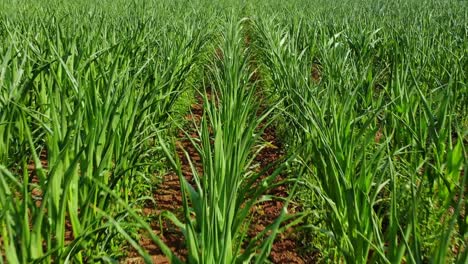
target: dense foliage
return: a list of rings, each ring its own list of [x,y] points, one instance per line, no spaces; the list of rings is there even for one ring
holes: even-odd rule
[[[173,263],[265,263],[277,234],[292,226],[302,239],[302,254],[318,254],[319,261],[334,263],[466,263],[468,259],[467,180],[468,154],[468,6],[465,1],[445,0],[375,1],[349,0],[336,3],[320,0],[264,1],[258,3],[232,0],[216,1],[67,1],[3,0],[0,7],[0,263],[78,263],[124,261],[126,244],[132,246],[148,264],[152,262],[151,256],[138,242],[145,233]],[[152,229],[151,220],[139,212],[156,188],[155,183],[169,170],[178,175],[183,203],[182,214],[167,212],[160,214],[182,230],[187,250],[187,260],[179,258]],[[193,181],[187,181],[181,168],[181,158],[192,162],[191,152],[182,157],[175,152],[179,129],[184,131],[183,117],[196,96],[200,96],[203,115],[191,140],[201,159],[202,171],[192,166]],[[270,199],[269,190],[280,185],[288,187],[289,197],[282,197],[283,209],[276,221],[252,239],[246,235],[256,204]],[[270,167],[257,168],[253,160],[268,143],[261,139],[267,127],[274,127],[286,154]],[[290,202],[302,210],[295,214],[288,212]]]

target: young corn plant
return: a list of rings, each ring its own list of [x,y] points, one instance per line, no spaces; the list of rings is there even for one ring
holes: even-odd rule
[[[457,110],[462,108],[465,74],[460,71],[462,58],[459,47],[447,53],[439,47],[415,44],[431,38],[415,29],[413,34],[406,33],[409,25],[398,22],[388,23],[405,39],[404,44],[391,42],[394,33],[383,25],[373,24],[367,33],[368,25],[360,25],[360,17],[354,25],[345,20],[328,28],[321,23],[294,22],[281,24],[284,18],[273,20],[258,18],[255,31],[259,39],[259,50],[271,81],[273,91],[283,99],[281,104],[291,141],[292,151],[301,153],[306,171],[306,184],[325,204],[323,223],[311,227],[328,235],[337,249],[334,258],[351,263],[377,262],[396,263],[402,262],[421,263],[431,258],[441,264],[448,259],[461,263],[466,260],[465,237],[466,232],[461,207],[466,201],[463,197],[465,182],[462,168],[466,162],[466,154],[462,149],[462,140],[454,141],[451,137],[464,138],[467,130],[453,117]],[[418,65],[430,65],[445,53],[452,63],[442,63],[438,70],[419,70]],[[425,224],[437,230],[435,238],[421,236]],[[454,241],[461,248],[454,257],[449,245]],[[453,38],[445,36],[432,43],[457,41]],[[442,86],[434,88],[427,83],[435,83]],[[438,218],[426,221],[424,215]],[[415,47],[428,47],[421,52]],[[313,39],[303,38],[313,34]]]
[[[204,113],[198,131],[199,141],[192,138],[192,142],[201,156],[202,174],[192,165],[192,172],[194,176],[194,185],[190,184],[183,176],[179,161],[167,152],[180,179],[183,201],[184,217],[180,221],[173,215],[168,216],[183,230],[188,251],[188,263],[264,263],[268,256],[275,236],[280,230],[280,223],[289,218],[285,205],[281,214],[275,222],[248,242],[247,233],[250,213],[255,205],[268,197],[264,195],[267,190],[281,183],[274,182],[283,167],[279,166],[271,175],[263,175],[264,172],[256,173],[249,168],[259,150],[259,141],[266,126],[261,125],[270,115],[271,109],[259,113],[259,104],[255,97],[255,83],[248,82],[252,73],[248,69],[248,50],[243,47],[243,38],[241,34],[244,20],[235,21],[232,17],[227,24],[222,39],[222,54],[212,70],[211,96],[204,92]],[[191,160],[187,152],[186,157]]]
[[[117,21],[107,21],[101,24],[104,14],[100,12],[84,16],[81,25],[73,17],[59,21],[56,16],[45,17],[37,24],[26,26],[27,22],[8,24],[17,26],[9,29],[13,41],[2,67],[1,85],[1,115],[1,146],[6,146],[8,152],[2,152],[2,163],[13,166],[1,167],[0,228],[2,240],[1,248],[8,263],[45,262],[75,262],[79,263],[108,259],[115,256],[116,234],[121,233],[128,240],[128,235],[121,231],[123,226],[136,230],[135,226],[128,222],[126,211],[141,194],[133,192],[144,183],[144,170],[150,156],[154,155],[156,132],[166,126],[168,116],[175,101],[181,93],[206,40],[206,35],[200,31],[199,21],[171,29],[163,27],[157,32],[152,30],[159,22],[148,17],[145,23],[128,23],[127,29],[131,34],[119,29]],[[34,39],[19,33],[21,27],[37,33]],[[15,149],[21,150],[24,156],[9,155]],[[114,202],[116,196],[124,201],[126,206]],[[96,25],[101,25],[102,31],[92,31]],[[100,42],[103,32],[108,35]]]

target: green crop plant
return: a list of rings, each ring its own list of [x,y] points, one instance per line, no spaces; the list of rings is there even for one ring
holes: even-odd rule
[[[184,178],[179,161],[168,154],[180,179],[183,198],[184,217],[179,221],[175,215],[167,213],[167,216],[183,230],[188,251],[188,263],[264,263],[269,254],[275,236],[281,229],[281,222],[292,217],[286,213],[287,202],[280,217],[256,237],[246,242],[250,211],[256,204],[271,197],[265,195],[267,190],[283,183],[274,181],[284,166],[279,166],[271,175],[263,175],[266,171],[256,172],[249,169],[259,150],[260,138],[267,125],[261,126],[265,121],[268,126],[271,109],[264,112],[259,110],[259,105],[254,96],[256,91],[255,83],[249,82],[251,73],[248,66],[248,50],[243,46],[242,29],[245,20],[238,21],[231,17],[226,24],[221,41],[221,55],[216,60],[212,70],[212,75],[210,83],[211,93],[205,90],[203,94],[204,102],[204,114],[198,129],[199,140],[191,139],[201,157],[202,174],[191,163],[194,180],[193,186]],[[189,161],[190,156],[186,153]]]
[[[126,209],[114,202],[113,192],[131,206],[143,193],[134,193],[146,180],[145,171],[151,156],[157,155],[156,133],[166,126],[172,106],[185,88],[185,84],[206,42],[207,36],[201,29],[203,23],[195,14],[188,25],[163,23],[153,12],[139,18],[135,14],[101,23],[108,14],[101,9],[90,12],[84,8],[71,16],[66,7],[49,15],[41,10],[35,12],[46,16],[38,19],[33,12],[2,20],[3,29],[7,32],[8,46],[2,46],[0,110],[0,161],[7,166],[1,169],[0,229],[2,240],[2,251],[8,263],[67,261],[86,262],[108,256],[115,243],[113,239],[118,233],[103,216],[110,216],[129,228]],[[111,192],[102,189],[96,182],[106,185]]]
[[[348,0],[337,3],[321,0],[262,1],[152,0],[57,1],[5,0],[0,2],[0,263],[79,263],[124,261],[130,245],[149,264],[153,259],[142,244],[148,236],[173,263],[182,263],[177,252],[157,234],[153,216],[162,209],[150,201],[168,169],[177,174],[181,183],[182,217],[175,211],[161,213],[183,231],[188,263],[267,263],[278,233],[300,222],[302,256],[316,254],[326,263],[466,263],[468,256],[467,188],[468,96],[468,8],[464,0]],[[256,220],[254,211],[264,201],[274,199],[269,193],[280,184],[291,196],[283,199],[283,212],[269,227],[250,238],[248,230]],[[262,140],[266,128],[275,130],[285,154],[268,167],[260,168],[255,160],[268,143]],[[181,158],[179,146],[184,132],[200,156],[200,165],[191,155],[192,147]],[[184,127],[190,121],[186,113],[193,103],[204,115],[194,122],[195,133]],[[292,198],[300,213],[292,217],[287,210]],[[186,160],[190,163],[194,181],[185,180]]]
[[[449,259],[461,263],[466,262],[466,225],[463,212],[448,213],[466,202],[463,197],[466,189],[463,169],[466,165],[466,78],[466,43],[460,42],[468,36],[454,26],[463,21],[463,14],[448,6],[437,18],[450,20],[445,27],[429,20],[436,2],[430,1],[430,7],[417,14],[408,15],[419,6],[414,3],[407,5],[406,22],[399,15],[395,18],[391,7],[397,8],[392,1],[388,4],[377,3],[358,6],[351,2],[334,9],[333,18],[327,14],[332,8],[323,3],[317,11],[293,9],[296,17],[291,18],[276,10],[276,17],[268,18],[266,13],[257,17],[255,34],[258,39],[257,48],[271,85],[271,92],[282,99],[281,110],[287,131],[286,143],[291,144],[291,152],[299,153],[305,165],[297,170],[305,172],[305,193],[312,191],[314,195],[303,195],[310,203],[310,210],[320,210],[324,215],[312,214],[313,229],[328,236],[334,248],[320,248],[330,253],[327,257],[342,259],[349,263],[381,262],[396,263],[402,262],[419,263],[432,259],[441,264]],[[457,244],[457,251],[453,252],[449,245]],[[379,13],[378,20],[372,16]],[[308,18],[313,13],[317,18]]]

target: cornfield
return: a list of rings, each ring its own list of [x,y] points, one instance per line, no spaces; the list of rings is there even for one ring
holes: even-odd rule
[[[348,0],[335,3],[322,0],[261,1],[153,0],[116,1],[66,0],[60,1],[2,0],[0,10],[0,263],[453,263],[468,263],[468,181],[466,173],[468,166],[468,6],[465,1],[449,0]]]

